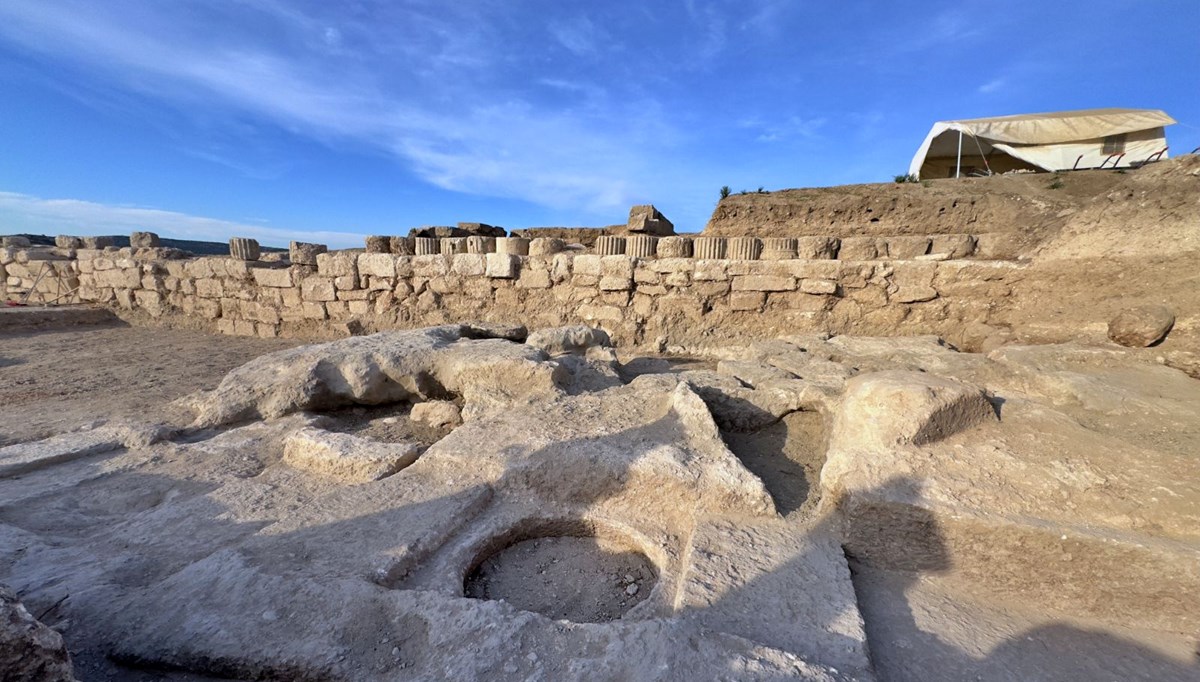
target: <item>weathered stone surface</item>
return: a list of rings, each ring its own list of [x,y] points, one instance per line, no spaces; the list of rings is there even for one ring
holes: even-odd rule
[[[796,239],[797,253],[797,258],[815,260],[830,260],[838,257],[838,253],[841,241],[837,237],[817,236],[807,236]]]
[[[892,259],[911,259],[929,253],[930,245],[930,238],[922,236],[894,236],[887,239],[888,256]]]
[[[328,431],[312,427],[305,427],[290,435],[284,443],[284,461],[296,468],[335,478],[348,483],[363,483],[379,480],[396,473],[411,464],[417,459],[420,449],[416,443],[401,443],[379,442],[349,434]]]
[[[414,245],[414,255],[419,256],[425,256],[440,254],[440,245],[438,239],[429,237],[413,237]]]
[[[844,261],[871,260],[887,257],[888,253],[886,241],[872,237],[855,236],[841,238],[837,258]]]
[[[731,260],[745,260],[750,261],[759,259],[762,247],[761,241],[755,237],[732,237],[727,239],[727,257]]]
[[[456,227],[457,233],[451,236],[480,236],[492,238],[500,238],[505,237],[506,233],[504,228],[477,222],[458,222]]]
[[[966,258],[974,254],[976,247],[976,240],[974,236],[967,234],[949,234],[945,235],[935,235],[931,237],[930,254],[945,254],[952,259]]]
[[[429,399],[437,390],[448,390],[464,397],[466,413],[486,409],[498,402],[523,393],[542,395],[556,394],[561,376],[556,366],[540,360],[546,356],[533,348],[496,339],[464,339],[462,326],[445,326],[416,331],[384,332],[266,354],[232,371],[213,392],[193,397],[197,425],[210,426],[256,417],[275,417],[301,410],[323,409],[352,404],[369,404]]]
[[[674,225],[660,212],[652,205],[636,205],[631,208],[627,225],[627,230],[631,233],[644,233],[659,236],[668,236],[674,234]]]
[[[301,293],[302,299],[306,301],[319,302],[333,301],[337,300],[336,288],[332,279],[323,277],[307,277],[301,281]]]
[[[89,237],[83,237],[84,244],[84,248],[91,249],[103,249],[114,246],[116,244],[112,236],[91,236]]]
[[[734,277],[732,287],[734,291],[759,291],[763,292],[782,291],[791,291],[796,289],[797,284],[795,278],[786,276],[766,275],[742,275]]]
[[[160,246],[160,240],[158,235],[152,232],[135,231],[130,234],[130,247],[134,249],[143,248],[155,248]]]
[[[409,417],[414,421],[434,429],[443,429],[457,427],[463,423],[461,409],[453,401],[439,400],[431,400],[414,404]]]
[[[624,237],[606,235],[597,238],[595,245],[595,254],[601,256],[621,255],[625,253],[626,245],[626,241]]]
[[[530,240],[522,237],[504,237],[496,239],[496,253],[506,255],[510,255],[521,256],[530,254]]]
[[[797,257],[797,240],[793,238],[785,238],[771,237],[762,239],[762,251],[761,256],[762,260],[789,260]]]
[[[439,240],[439,252],[444,256],[450,256],[462,253],[467,253],[467,248],[466,237],[447,237]]]
[[[410,238],[399,236],[392,236],[389,240],[389,247],[390,251],[393,255],[404,256],[416,255],[414,241]]]
[[[75,680],[70,657],[62,636],[33,617],[10,589],[0,585],[0,671],[2,679],[17,682],[71,682]]]
[[[910,444],[920,445],[939,440],[983,422],[997,420],[994,408],[981,389],[967,383],[923,373],[896,370],[860,375],[847,382],[845,394],[832,430],[831,441],[838,449],[873,448]]]
[[[562,252],[566,249],[566,244],[565,240],[558,238],[546,238],[544,237],[531,239],[528,244],[527,255],[538,257],[548,257]]]
[[[818,295],[833,295],[837,293],[838,289],[837,282],[829,279],[821,279],[809,278],[801,281],[799,288],[802,293]]]
[[[657,255],[659,259],[678,258],[690,258],[692,255],[692,238],[673,236],[660,238],[657,242]]]
[[[520,258],[514,255],[497,253],[486,254],[486,276],[490,278],[503,279],[515,279],[518,275],[520,271]]]
[[[651,258],[655,256],[657,251],[657,237],[647,234],[636,234],[625,238],[625,254],[631,257],[640,258]]]
[[[483,254],[496,252],[496,238],[492,237],[478,236],[471,236],[466,238],[466,252],[470,254]]]
[[[370,276],[384,278],[396,278],[396,259],[389,253],[371,253],[359,254],[357,264],[359,276]]]
[[[365,237],[365,249],[367,253],[378,254],[383,254],[390,253],[390,242],[391,240],[389,236],[382,236],[374,235]]]
[[[256,240],[248,238],[240,238],[236,237],[229,240],[230,252],[230,256],[237,260],[246,261],[255,261],[260,259],[261,251],[259,244]]]
[[[1137,348],[1152,346],[1165,338],[1175,323],[1175,316],[1171,310],[1162,305],[1148,305],[1124,310],[1110,320],[1107,331],[1108,338],[1116,343],[1125,346]]]
[[[28,248],[31,246],[31,242],[27,237],[15,235],[0,237],[0,245],[7,248]]]
[[[537,348],[553,356],[570,353],[575,354],[581,354],[586,353],[588,349],[595,347],[611,348],[612,344],[608,335],[603,329],[581,325],[540,329],[530,333],[525,343],[530,346]]]
[[[251,270],[252,275],[256,284],[263,287],[286,288],[294,286],[293,273],[291,269],[286,267],[280,268],[256,267]]]
[[[289,259],[292,264],[309,265],[313,266],[317,265],[317,256],[323,253],[327,253],[328,249],[326,245],[291,241],[289,248]]]
[[[697,259],[714,260],[725,259],[727,250],[727,240],[724,238],[698,237],[693,240],[693,256]]]
[[[79,249],[84,248],[84,243],[82,238],[80,237],[65,235],[59,235],[55,237],[55,247],[62,249]]]

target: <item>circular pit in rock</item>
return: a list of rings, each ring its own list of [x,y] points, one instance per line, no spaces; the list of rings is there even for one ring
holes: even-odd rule
[[[632,608],[647,598],[657,581],[657,572],[650,560],[639,551],[614,546],[595,537],[550,536],[526,539],[511,544],[483,559],[464,581],[464,595],[478,599],[503,600],[520,609],[539,613],[553,619],[584,623],[606,622],[619,619]]]

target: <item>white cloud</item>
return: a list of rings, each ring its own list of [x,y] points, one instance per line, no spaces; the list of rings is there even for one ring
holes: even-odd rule
[[[288,130],[334,144],[347,141],[393,153],[427,182],[442,188],[480,195],[519,199],[551,207],[578,206],[609,210],[624,208],[631,200],[630,188],[656,177],[656,171],[636,151],[673,138],[654,101],[632,96],[602,110],[589,109],[589,118],[523,100],[520,86],[507,90],[499,84],[511,57],[492,31],[498,17],[485,13],[486,5],[428,7],[418,0],[394,16],[375,17],[373,23],[344,21],[334,28],[316,18],[268,1],[243,0],[272,32],[248,26],[239,34],[214,38],[213,24],[183,22],[167,5],[140,5],[135,9],[104,3],[0,3],[0,39],[21,44],[24,49],[92,71],[127,89],[176,105],[182,110],[222,107],[264,118]],[[586,17],[557,27],[556,38],[575,53],[593,52],[602,36]],[[259,38],[269,33],[296,34],[299,40]]]
[[[46,199],[18,193],[0,192],[0,231],[7,233],[71,234],[81,236],[128,234],[133,231],[149,231],[171,238],[222,242],[233,236],[254,238],[266,245],[285,246],[292,240],[315,242],[343,248],[361,246],[366,235],[327,231],[303,231],[282,229],[198,216],[146,207],[117,206],[72,199]]]
[[[1007,86],[1007,78],[1003,77],[998,77],[978,87],[977,91],[981,94],[991,94],[999,91]]]

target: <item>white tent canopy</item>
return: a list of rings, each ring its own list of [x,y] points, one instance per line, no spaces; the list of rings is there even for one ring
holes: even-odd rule
[[[1002,172],[1015,169],[1066,170],[1075,168],[1124,167],[1167,156],[1164,126],[1177,122],[1161,110],[1133,109],[1094,109],[936,122],[912,160],[909,172],[915,176],[952,177],[977,171]]]

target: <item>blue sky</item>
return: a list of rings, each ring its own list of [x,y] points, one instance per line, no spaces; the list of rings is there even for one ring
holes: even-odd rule
[[[903,171],[934,120],[1090,107],[1161,107],[1182,123],[1167,129],[1173,154],[1200,147],[1200,0],[948,2],[663,1],[477,0],[1,0],[0,5],[0,232],[121,233],[141,227],[179,238],[221,239],[240,234],[278,245],[297,237],[342,246],[359,245],[364,234],[402,234],[414,226],[478,220],[507,227],[620,224],[632,203],[654,203],[684,231],[701,230],[723,185],[753,190],[883,181]]]

